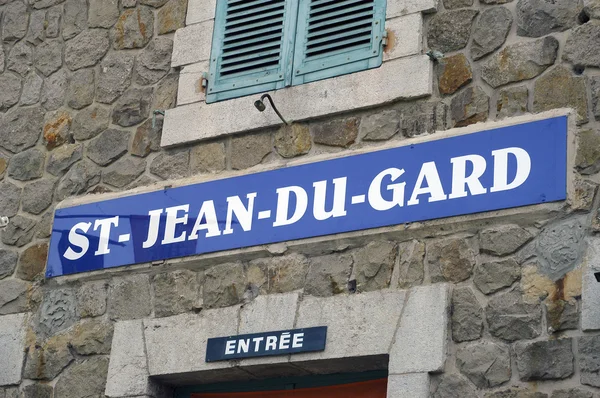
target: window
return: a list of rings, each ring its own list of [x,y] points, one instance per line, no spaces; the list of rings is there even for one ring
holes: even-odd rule
[[[217,3],[207,94],[207,103],[219,101],[319,80],[380,66],[382,62],[386,0],[222,0]]]

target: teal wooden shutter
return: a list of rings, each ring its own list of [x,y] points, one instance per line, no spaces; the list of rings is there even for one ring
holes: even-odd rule
[[[276,89],[291,84],[292,62],[298,4],[298,0],[217,0],[210,68],[207,87],[207,103],[213,102]]]
[[[300,84],[363,70],[380,66],[382,62],[382,43],[385,27],[386,0],[300,0],[298,15],[298,21],[294,59],[293,84]]]

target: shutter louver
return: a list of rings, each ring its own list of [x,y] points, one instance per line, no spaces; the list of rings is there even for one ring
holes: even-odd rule
[[[384,32],[386,0],[300,0],[296,45],[294,57],[293,85],[299,84],[380,66],[382,62],[382,41]]]
[[[208,79],[207,103],[277,89],[291,83],[291,65],[286,65],[285,61],[293,56],[293,41],[297,12],[297,0],[218,0],[216,15],[210,71]]]

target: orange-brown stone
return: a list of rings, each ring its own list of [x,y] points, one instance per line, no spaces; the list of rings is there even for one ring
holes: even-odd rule
[[[466,57],[462,54],[458,54],[444,59],[441,63],[441,72],[439,78],[439,89],[441,94],[446,95],[453,94],[459,89],[472,81],[473,76],[471,67]]]

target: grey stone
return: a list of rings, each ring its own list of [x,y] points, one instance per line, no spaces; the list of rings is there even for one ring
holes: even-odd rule
[[[505,42],[512,25],[513,20],[511,12],[507,9],[503,7],[484,9],[475,25],[472,33],[473,41],[470,51],[471,56],[475,61],[491,53],[501,47]]]
[[[310,266],[306,281],[304,292],[309,295],[326,297],[346,292],[352,268],[353,261],[351,256],[345,255],[338,255],[336,254],[317,257],[310,259]]]
[[[59,40],[47,40],[35,47],[35,55],[34,62],[35,66],[46,78],[56,71],[61,68],[63,56],[63,43]]]
[[[509,292],[494,296],[489,302],[486,308],[486,316],[490,333],[495,337],[508,341],[512,341],[524,339],[531,339],[540,335],[541,331],[541,307],[537,304],[531,304],[523,301],[521,291],[514,290]]]
[[[136,82],[141,85],[147,85],[154,84],[167,75],[170,69],[171,60],[171,56],[173,48],[173,43],[172,39],[165,37],[158,37],[151,41],[137,58],[136,67]]]
[[[533,37],[540,37],[548,34],[552,32],[563,31],[577,25],[577,18],[583,8],[582,0],[554,0],[550,2],[543,0],[519,0],[517,4],[517,17],[518,33],[520,36]]]
[[[46,169],[51,175],[58,176],[69,169],[73,164],[82,159],[83,151],[83,144],[70,144],[68,145],[64,145],[56,149],[51,152],[48,160]]]
[[[162,152],[152,160],[149,171],[153,174],[163,179],[176,179],[185,177],[189,175],[189,150],[170,150]]]
[[[303,155],[309,152],[312,146],[312,141],[309,128],[306,124],[293,123],[292,125],[285,125],[278,129],[274,137],[274,145],[277,152],[280,155],[285,158],[291,158]]]
[[[101,106],[95,105],[87,108],[77,113],[72,123],[73,136],[77,141],[87,140],[95,137],[103,131],[107,129],[110,119],[110,110]]]
[[[71,142],[72,140],[71,126],[72,122],[72,117],[70,113],[64,109],[53,112],[46,113],[44,123],[44,127],[43,132],[44,140],[48,149],[52,149],[62,145],[67,142]]]
[[[0,72],[1,74],[4,70],[5,66],[5,58],[4,49],[2,45],[2,43],[0,43]]]
[[[137,0],[121,0],[121,3],[124,8],[132,8],[137,6]]]
[[[34,148],[18,153],[11,158],[7,171],[8,175],[14,179],[22,181],[27,181],[39,178],[43,175],[43,170],[45,159],[45,153],[37,149]]]
[[[111,320],[122,320],[137,319],[147,317],[152,312],[149,277],[146,275],[134,275],[122,278],[114,279],[111,288],[108,301],[108,314]]]
[[[17,215],[11,219],[10,223],[4,230],[2,236],[2,242],[8,245],[14,245],[20,247],[25,245],[31,242],[34,232],[35,220],[30,219],[22,216]]]
[[[435,386],[431,396],[433,398],[477,398],[477,394],[475,388],[464,378],[458,375],[448,373],[444,373],[439,376],[438,384]]]
[[[561,278],[569,271],[575,268],[578,264],[584,253],[585,247],[584,237],[585,233],[585,222],[583,217],[577,217],[549,225],[542,231],[536,241],[536,253],[538,257],[539,267],[540,271],[554,280]]]
[[[34,214],[40,214],[49,207],[52,202],[53,194],[55,183],[54,181],[46,179],[41,179],[41,180],[30,183],[24,187],[22,205],[24,211]]]
[[[499,119],[521,115],[528,112],[528,100],[529,92],[526,86],[520,86],[516,87],[512,87],[501,90],[498,95],[497,109],[497,116]]]
[[[67,92],[67,102],[70,107],[74,109],[81,109],[91,104],[94,99],[94,88],[95,74],[93,69],[83,69],[72,73],[69,80],[69,84]]]
[[[591,88],[592,94],[592,101],[593,113],[596,120],[600,120],[600,76],[596,77],[590,77]]]
[[[36,344],[29,349],[24,370],[24,377],[35,380],[52,380],[62,372],[74,359],[69,349],[69,344],[70,336],[67,334],[60,334],[50,338],[43,343]]]
[[[77,303],[77,315],[83,318],[101,316],[106,312],[107,298],[107,290],[108,284],[104,281],[88,282],[77,289],[76,293]]]
[[[576,302],[572,302],[561,300],[557,300],[553,301],[545,302],[546,308],[546,322],[548,326],[548,330],[552,333],[565,330],[573,330],[579,328],[579,314]]]
[[[188,0],[170,0],[167,4],[158,11],[157,18],[158,31],[161,35],[173,32],[185,26],[186,13]]]
[[[484,80],[494,88],[513,82],[531,79],[541,74],[556,61],[559,44],[557,40],[553,37],[549,36],[535,41],[515,43],[507,46],[499,52],[490,57],[482,66],[481,73]]]
[[[243,300],[246,287],[246,279],[244,275],[242,263],[228,263],[211,267],[206,270],[203,291],[203,302],[206,308],[225,307],[237,304]]]
[[[25,79],[22,90],[20,104],[23,105],[31,105],[36,104],[40,100],[40,96],[43,83],[43,79],[36,73],[32,71]]]
[[[585,14],[590,18],[595,19],[600,19],[600,1],[596,0],[583,0]]]
[[[269,294],[276,293],[285,293],[300,289],[304,287],[309,267],[309,261],[303,256],[296,254],[286,255],[286,256],[261,259],[251,261],[248,271],[249,276],[253,270],[258,270],[262,272],[263,280],[259,281],[260,286],[262,290]]]
[[[474,0],[443,0],[444,7],[447,9],[454,9],[468,7],[472,6],[474,2]]]
[[[128,185],[137,179],[140,175],[144,173],[146,166],[146,161],[129,157],[125,157],[115,162],[115,163],[104,170],[102,179],[104,183],[118,188],[122,188]]]
[[[600,21],[591,21],[572,30],[570,35],[567,40],[563,56],[563,59],[577,65],[595,67],[600,67]]]
[[[52,206],[50,209],[43,214],[40,220],[35,227],[35,232],[34,234],[35,238],[42,239],[49,238],[51,234],[52,230],[52,224],[53,222],[54,210]]]
[[[71,346],[78,355],[110,354],[113,334],[113,325],[110,321],[100,320],[89,320],[78,323],[74,328],[72,332]]]
[[[150,86],[146,88],[131,88],[124,93],[114,105],[112,116],[112,122],[120,126],[127,127],[133,126],[147,119],[150,115],[153,94],[153,90]]]
[[[46,336],[51,336],[70,327],[77,321],[76,308],[76,298],[74,292],[70,289],[49,290],[44,296],[40,310],[40,316],[38,326],[40,332]]]
[[[136,7],[138,8],[124,10],[117,22],[111,31],[111,35],[113,43],[113,48],[117,50],[126,49],[141,48],[147,45],[153,35],[154,29],[154,15],[150,8],[146,7]]]
[[[556,390],[552,393],[551,398],[593,398],[592,392],[576,388],[572,388],[570,389],[566,389]]]
[[[400,126],[399,113],[395,110],[386,110],[381,112],[367,116],[363,116],[360,123],[359,132],[360,137],[365,141],[377,141],[388,140],[399,132]]]
[[[190,312],[199,307],[200,295],[200,286],[198,274],[187,270],[182,270],[159,274],[153,277],[154,300],[155,316],[160,317],[175,315],[186,312]]]
[[[33,53],[32,49],[28,44],[22,41],[13,46],[13,47],[10,51],[6,60],[6,65],[7,69],[15,72],[22,76],[26,75],[31,71],[33,63]]]
[[[21,89],[21,80],[20,78],[9,73],[4,74],[0,75],[0,111],[5,111],[9,109],[13,106],[18,103]]]
[[[88,14],[88,26],[91,28],[110,28],[115,24],[119,17],[119,4],[118,0],[90,0]]]
[[[478,388],[492,388],[501,385],[510,380],[511,376],[511,364],[510,353],[508,347],[490,342],[481,342],[466,346],[457,352],[457,366],[461,373],[471,380]]]
[[[572,338],[565,338],[557,340],[530,342],[520,342],[516,343],[514,348],[516,356],[517,369],[518,369],[520,380],[525,381],[562,379],[570,377],[574,372],[574,356],[572,350]]]
[[[65,40],[71,39],[87,28],[87,24],[88,8],[86,0],[66,0],[64,8],[64,18],[62,35]]]
[[[502,226],[488,228],[480,232],[480,250],[483,252],[498,256],[503,256],[513,253],[532,239],[533,237],[528,231],[516,225],[500,225]]]
[[[533,112],[541,112],[552,109],[561,108],[571,108],[577,110],[577,123],[582,124],[588,122],[588,108],[585,77],[579,76],[573,76],[568,69],[561,66],[557,66],[550,71],[539,78],[535,83],[533,107]]]
[[[7,156],[1,153],[0,154],[0,180],[4,179],[3,178],[8,165],[9,159],[11,159]]]
[[[399,273],[398,288],[408,288],[422,284],[424,277],[424,267],[425,245],[424,243],[413,240],[413,241],[405,242],[398,244],[399,268]]]
[[[61,107],[64,103],[68,84],[65,70],[60,70],[45,80],[42,88],[41,97],[41,105],[48,111],[56,110]]]
[[[45,28],[44,26],[46,22],[46,10],[35,10],[30,13],[29,28],[26,39],[31,44],[38,45],[44,41],[45,37]]]
[[[176,73],[170,73],[170,74],[161,81],[160,81],[155,90],[154,99],[152,109],[170,109],[175,107],[178,89],[178,85],[179,75]]]
[[[96,65],[104,56],[107,52],[109,47],[109,40],[108,33],[102,29],[92,29],[84,31],[74,38],[66,43],[65,54],[65,63],[72,71]]]
[[[2,279],[12,275],[16,267],[17,263],[18,255],[16,251],[0,249],[0,279]]]
[[[489,115],[489,96],[478,86],[466,88],[452,98],[451,105],[451,114],[454,127],[462,127],[481,122],[486,121]]]
[[[432,49],[446,53],[459,50],[465,48],[467,45],[471,34],[472,22],[479,12],[475,10],[457,10],[440,13],[436,15],[430,20],[427,38],[429,47]]]
[[[130,133],[127,131],[112,129],[107,129],[87,145],[87,149],[86,156],[100,166],[105,166],[113,162],[122,156],[127,150],[129,142]]]
[[[101,171],[94,165],[92,163],[83,161],[78,163],[71,168],[60,181],[56,190],[56,200],[62,200],[70,196],[80,195],[92,187],[100,182]]]
[[[483,396],[486,398],[548,398],[547,394],[523,388],[515,387],[511,387],[511,388],[503,390],[487,393]]]
[[[16,314],[14,315],[0,317],[0,356],[3,360],[0,363],[0,385],[5,386],[19,384],[21,381],[21,376],[24,357],[24,352],[26,336],[26,330],[27,314]],[[20,398],[17,389],[7,388],[0,387],[0,397],[5,398]]]
[[[6,6],[2,15],[2,38],[4,42],[10,42],[19,40],[26,36],[27,31],[29,16],[26,5],[21,1],[13,1]]]
[[[600,133],[593,130],[579,131],[579,145],[576,158],[576,166],[580,174],[585,175],[591,175],[600,171]]]
[[[43,275],[45,269],[48,252],[48,243],[45,242],[32,245],[22,252],[19,259],[16,275],[19,279],[30,281],[32,281]]]
[[[330,146],[343,147],[347,148],[355,142],[358,136],[358,129],[360,121],[358,118],[348,118],[318,123],[310,125],[310,130],[313,136],[315,143]]]
[[[475,254],[469,243],[464,238],[449,238],[432,242],[428,244],[427,253],[427,261],[429,265],[431,280],[435,282],[447,281],[458,282],[468,279],[471,275],[475,262]]]
[[[130,151],[133,156],[145,157],[152,152],[160,151],[160,143],[163,121],[157,119],[154,128],[152,119],[149,119],[137,128],[132,143]],[[191,170],[196,170],[193,166]]]
[[[493,261],[485,262],[475,268],[473,282],[482,293],[487,294],[492,294],[504,288],[509,287],[516,281],[519,280],[521,273],[521,269],[518,263],[513,259],[507,259],[499,261]]]
[[[78,360],[64,372],[61,375],[55,385],[55,396],[66,398],[89,397],[99,397],[103,395],[106,382],[106,377],[108,370],[108,357],[96,356],[88,359]]]
[[[578,345],[580,380],[582,384],[600,388],[600,358],[598,355],[600,348],[600,336],[584,336],[578,338]]]
[[[29,4],[35,9],[41,9],[50,7],[61,3],[65,1],[63,0],[29,0]]]
[[[8,279],[0,281],[0,315],[4,315],[9,314],[25,312],[28,310],[28,302],[27,295],[30,285],[23,281],[16,279]]]
[[[353,270],[357,284],[357,290],[360,292],[366,291],[379,290],[388,287],[395,262],[397,253],[397,247],[395,243],[386,241],[376,241],[370,243],[365,247],[354,252],[354,266]]]
[[[217,173],[226,169],[226,159],[225,144],[222,142],[213,142],[205,144],[199,144],[190,149],[190,169],[193,174],[204,173]],[[159,144],[159,140],[156,140],[156,148]],[[146,148],[153,148],[150,146],[146,146]]]
[[[237,170],[243,170],[260,164],[272,151],[272,144],[271,135],[263,133],[264,134],[243,135],[234,137],[231,142],[231,154],[230,156],[232,169]]]
[[[454,289],[452,296],[452,312],[451,317],[452,337],[455,342],[460,342],[476,340],[481,337],[483,328],[483,311],[472,290],[468,287]]]
[[[134,57],[126,53],[109,53],[101,63],[100,71],[97,82],[96,93],[96,98],[98,102],[111,104],[131,85],[131,77],[134,64]]]
[[[0,192],[2,192],[2,195],[0,195],[0,214],[9,218],[13,217],[18,213],[21,197],[22,189],[8,181],[0,182]]]
[[[165,4],[166,4],[168,0],[140,0],[140,3],[146,5],[156,8],[161,7]]]
[[[61,24],[63,7],[61,5],[54,7],[49,10],[46,15],[45,28],[46,37],[51,38],[55,38],[59,37]]]
[[[51,385],[43,384],[35,383],[37,384],[31,384],[24,387],[22,391],[23,393],[23,398],[52,398],[53,394],[53,388]]]
[[[17,108],[6,113],[0,120],[0,146],[14,153],[20,152],[35,145],[39,138],[42,131],[43,121],[44,114],[40,107],[31,107],[29,108]]]

